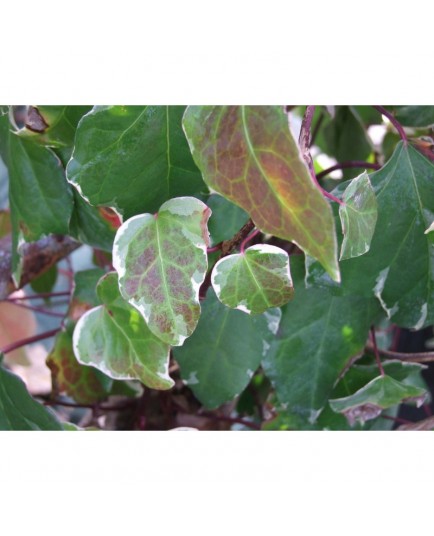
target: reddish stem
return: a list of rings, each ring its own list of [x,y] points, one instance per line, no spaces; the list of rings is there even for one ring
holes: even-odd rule
[[[222,242],[212,247],[206,249],[208,254],[216,252],[221,250],[222,246]]]
[[[201,412],[200,415],[209,418],[219,421],[224,421],[235,424],[241,424],[252,429],[256,430],[260,430],[261,428],[260,426],[255,423],[249,421],[245,421],[244,419],[225,416],[216,415],[210,412]]]
[[[262,232],[258,229],[257,229],[254,231],[243,240],[240,245],[240,250],[241,254],[244,254],[245,246],[248,242],[249,242],[256,236]]]
[[[52,330],[45,332],[39,334],[34,336],[19,340],[6,346],[0,350],[1,353],[6,354],[12,351],[32,343],[49,338],[55,335],[60,331],[61,327],[59,327]]]
[[[394,421],[395,422],[401,424],[414,424],[413,421],[409,421],[409,420],[397,417],[393,417],[388,415],[381,414],[381,418]]]
[[[41,307],[37,307],[18,302],[10,302],[14,304],[13,305],[43,314],[50,316],[58,317],[60,318],[64,318],[65,314],[57,312],[47,310]]]
[[[315,176],[319,180],[330,173],[337,170],[351,168],[364,168],[377,170],[381,168],[380,164],[366,162],[362,161],[345,161],[332,166],[322,171]]]
[[[381,375],[385,377],[385,373],[379,354],[376,339],[375,328],[373,325],[370,330],[373,346],[375,358]]]
[[[375,109],[380,113],[389,119],[389,120],[398,132],[401,139],[406,146],[408,143],[408,139],[404,129],[402,126],[391,113],[382,106],[375,105],[374,108]]]
[[[28,295],[20,297],[9,297],[4,300],[5,301],[20,301],[32,299],[38,299],[54,297],[59,296],[69,296],[71,292],[67,291],[62,291],[60,292],[53,292],[41,293],[34,295]]]

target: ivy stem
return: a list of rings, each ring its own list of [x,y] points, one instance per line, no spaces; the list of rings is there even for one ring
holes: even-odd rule
[[[388,350],[381,349],[377,349],[379,354],[386,358],[390,359],[394,359],[406,362],[425,363],[434,362],[434,352],[405,353]],[[367,345],[365,349],[369,352],[374,350],[373,346]]]
[[[216,252],[221,250],[222,246],[222,242],[221,242],[216,245],[212,247],[206,249],[208,254]]]
[[[20,307],[29,310],[41,313],[42,314],[49,316],[64,318],[65,315],[62,313],[51,311],[48,310],[41,307],[32,306],[27,304],[22,303],[17,301],[18,302],[9,302],[18,307]]]
[[[395,422],[399,424],[414,424],[413,421],[408,421],[410,420],[400,418],[398,417],[394,417],[387,415],[382,414],[381,417],[381,418],[394,421]]]
[[[404,129],[402,126],[391,113],[382,106],[374,105],[373,108],[375,109],[381,114],[389,119],[389,120],[398,132],[401,139],[406,146],[408,143],[408,139]]]
[[[52,330],[44,332],[34,336],[19,340],[6,346],[0,350],[1,353],[6,354],[12,351],[32,343],[49,338],[55,335],[60,331],[61,327],[59,327]]]
[[[53,400],[44,400],[44,405],[49,406],[61,406],[75,408],[95,409],[95,404],[82,404],[63,401]],[[123,404],[104,406],[98,406],[98,409],[102,411],[117,411],[127,409],[137,404],[137,399],[133,399],[131,402],[127,402]]]
[[[248,242],[249,242],[256,236],[262,232],[258,229],[257,229],[254,231],[243,240],[240,245],[240,253],[243,254],[244,254],[245,247]]]
[[[2,301],[19,301],[35,299],[49,298],[59,296],[69,296],[71,292],[67,291],[63,291],[59,292],[49,292],[41,293],[34,295],[30,295],[15,297],[9,297]]]
[[[302,122],[299,138],[299,144],[301,153],[310,173],[312,179],[314,183],[324,196],[341,205],[345,204],[344,202],[322,188],[317,179],[314,169],[312,157],[310,151],[311,129],[312,121],[315,110],[315,106],[307,106]]]
[[[240,424],[255,430],[260,430],[261,427],[255,423],[248,421],[243,420],[245,419],[230,417],[226,416],[216,415],[210,412],[203,411],[199,414],[202,416],[213,419],[219,421],[225,421],[229,423],[236,424]]]
[[[385,372],[379,355],[376,339],[375,328],[374,326],[371,326],[370,330],[373,346],[375,358],[380,372],[381,376],[385,376]]]
[[[377,170],[381,168],[379,164],[361,161],[347,161],[338,163],[322,171],[316,175],[317,180],[319,180],[330,173],[337,170],[351,168],[364,168]]]

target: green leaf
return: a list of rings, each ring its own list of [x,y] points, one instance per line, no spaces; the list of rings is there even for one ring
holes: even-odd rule
[[[33,430],[62,430],[62,426],[53,413],[49,410],[45,408],[30,396],[22,380],[1,366],[3,359],[3,354],[0,354],[0,430],[18,431]]]
[[[157,215],[145,214],[136,216],[126,221],[119,229],[116,235],[113,251],[113,264],[119,275],[119,284],[122,296],[142,313],[151,331],[165,342],[172,345],[181,345],[194,330],[200,316],[199,291],[207,270],[207,258],[206,249],[209,242],[207,223],[211,210],[196,198],[182,197],[169,200],[162,205]]]
[[[148,387],[156,389],[170,389],[174,384],[168,374],[169,352],[169,346],[153,335],[139,312],[122,298],[119,291],[116,273],[112,272],[103,277],[98,284],[97,291],[103,305],[97,307],[85,313],[78,321],[73,334],[73,347],[76,358],[84,365],[94,366],[113,379],[138,379]]]
[[[182,346],[173,349],[175,359],[179,363],[183,380],[192,390],[197,399],[208,408],[215,408],[233,399],[243,391],[250,381],[262,358],[267,351],[279,326],[280,309],[272,309],[262,315],[250,316],[223,306],[210,288],[206,299],[202,305],[202,314],[196,331]]]
[[[292,298],[293,290],[289,264],[289,256],[285,251],[277,247],[266,244],[258,244],[250,247],[240,254],[230,255],[219,260],[214,267],[212,273],[212,285],[219,300],[226,306],[243,311],[249,314],[259,314],[272,307],[279,307],[285,304]]]
[[[296,243],[305,251],[319,260],[334,279],[339,280],[339,268],[337,260],[337,248],[334,224],[330,206],[312,180],[306,165],[300,155],[299,149],[289,130],[287,117],[280,106],[189,106],[185,113],[183,123],[195,161],[201,170],[208,186],[247,211],[258,228],[262,231]]]
[[[97,268],[76,272],[74,275],[74,288],[68,312],[68,317],[75,323],[84,313],[100,304],[96,291],[96,287],[98,282],[105,273],[103,269]]]
[[[377,219],[377,203],[374,191],[371,185],[368,175],[366,171],[351,181],[345,191],[342,199],[345,204],[339,206],[339,211],[344,237],[341,249],[340,260],[356,257],[364,254],[369,250]]]
[[[278,399],[292,413],[301,415],[314,422],[325,405],[340,374],[351,357],[357,355],[365,345],[370,326],[378,315],[379,307],[374,299],[352,296],[334,296],[332,290],[313,287],[306,289],[304,285],[303,259],[294,255],[291,259],[291,269],[295,288],[294,299],[282,308],[282,318],[278,333],[262,363],[265,372],[275,388]]]
[[[211,209],[212,215],[209,221],[208,226],[212,244],[214,245],[226,240],[231,239],[241,228],[247,221],[249,217],[245,211],[222,196],[217,194],[212,194],[206,201],[207,206]]]
[[[416,127],[426,127],[434,125],[434,106],[422,106],[415,105],[411,106],[397,106],[389,107],[387,108],[394,112],[396,118],[403,126]]]
[[[113,381],[98,370],[92,367],[81,365],[74,355],[72,341],[72,335],[67,331],[62,331],[57,334],[53,348],[47,358],[46,363],[52,374],[53,382],[54,392],[65,392],[80,404],[92,404],[106,399],[110,391]]]
[[[115,207],[126,219],[139,213],[156,211],[161,204],[171,198],[181,195],[194,195],[205,188],[199,171],[193,161],[181,125],[182,117],[185,107],[181,106],[97,106],[80,121],[77,129],[73,155],[67,167],[67,177],[92,205]]]
[[[38,277],[32,280],[30,283],[32,290],[37,293],[50,292],[52,291],[56,283],[58,275],[57,265],[53,265],[51,268]]]
[[[377,417],[383,410],[404,402],[415,402],[419,408],[424,403],[426,396],[426,391],[418,387],[402,383],[386,375],[377,377],[355,393],[350,396],[338,399],[330,400],[330,405],[333,411],[344,414],[352,426],[356,420],[363,422]]]
[[[82,116],[89,112],[93,108],[90,106],[41,106],[30,106],[28,110],[25,127],[18,132],[19,136],[39,143],[46,146],[53,147],[68,147],[74,145],[74,138],[77,125]]]

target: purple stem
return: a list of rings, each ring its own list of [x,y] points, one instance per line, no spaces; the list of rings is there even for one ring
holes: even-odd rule
[[[22,347],[35,342],[49,338],[55,335],[59,332],[61,328],[59,327],[52,330],[45,332],[39,334],[34,336],[17,341],[6,346],[0,350],[1,353],[5,354]]]
[[[351,168],[364,168],[377,170],[381,168],[380,164],[366,162],[362,161],[344,161],[346,162],[339,163],[328,168],[322,171],[315,176],[319,180],[330,173],[336,170]]]
[[[28,295],[21,297],[9,297],[5,300],[3,301],[21,301],[31,299],[38,299],[54,297],[59,296],[69,296],[71,292],[67,291],[63,291],[61,292],[52,292],[42,293],[34,295]]]
[[[370,332],[371,330],[371,335],[374,351],[375,358],[381,375],[385,377],[385,372],[380,358],[376,341],[375,327],[373,326],[372,326]]]
[[[43,308],[33,306],[18,302],[10,302],[14,305],[20,307],[43,314],[50,316],[58,317],[60,318],[64,318],[65,314],[57,312],[47,310]]]
[[[393,125],[398,132],[401,138],[405,145],[409,144],[408,143],[408,139],[404,129],[402,126],[391,113],[382,106],[375,105],[374,108],[375,109],[380,113],[389,119],[389,120]]]
[[[257,229],[254,231],[243,240],[240,245],[240,250],[241,254],[244,254],[245,246],[250,241],[261,232],[259,229]]]

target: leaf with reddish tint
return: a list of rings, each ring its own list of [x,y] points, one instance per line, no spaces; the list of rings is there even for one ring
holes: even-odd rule
[[[72,343],[72,337],[70,333],[66,331],[61,331],[56,337],[53,349],[48,356],[46,363],[52,373],[53,383],[53,390],[55,393],[64,392],[81,404],[93,404],[107,398],[111,385],[113,381],[96,369],[92,367],[81,365],[74,355]]]
[[[9,211],[5,210],[0,210],[0,238],[1,238],[11,233],[12,229],[10,218],[10,214]]]
[[[122,296],[141,312],[151,331],[163,341],[174,346],[181,345],[194,330],[200,317],[199,290],[207,270],[207,258],[206,249],[209,243],[207,224],[211,211],[206,205],[197,199],[189,197],[183,197],[170,200],[163,204],[156,215],[144,214],[136,216],[126,221],[116,233],[113,251],[113,264],[119,275],[119,283]]]
[[[189,106],[185,112],[183,123],[193,156],[208,186],[247,211],[257,227],[266,233],[294,242],[310,255],[319,260],[336,281],[340,278],[337,256],[337,244],[331,208],[311,178],[298,147],[289,130],[287,117],[281,106]]]
[[[170,389],[174,384],[168,374],[169,354],[170,347],[154,335],[148,328],[141,314],[124,300],[120,294],[118,284],[118,279],[116,273],[112,272],[103,277],[98,284],[97,291],[102,304],[86,312],[78,321],[73,334],[73,347],[75,355],[80,363],[98,368],[111,378],[120,380],[137,379],[150,388],[159,389]]]
[[[395,379],[390,376],[386,375],[384,376],[379,376],[367,384],[362,388],[350,396],[329,401],[331,407],[334,412],[344,414],[352,426],[357,421],[363,422],[378,417],[383,410],[402,403],[407,403],[414,402],[419,407],[426,401],[427,393],[425,389],[412,385],[406,384]]]
[[[341,248],[340,260],[346,259],[359,256],[369,251],[377,220],[377,203],[375,194],[366,171],[351,181],[345,191],[343,197],[344,205],[340,205],[339,212],[344,236]]]
[[[293,294],[293,287],[290,272],[288,253],[277,247],[266,244],[260,244],[249,247],[243,253],[227,256],[217,262],[213,269],[212,276],[212,284],[217,296],[222,303],[231,308],[235,308],[250,314],[259,314],[272,307],[280,307],[289,301]]]

